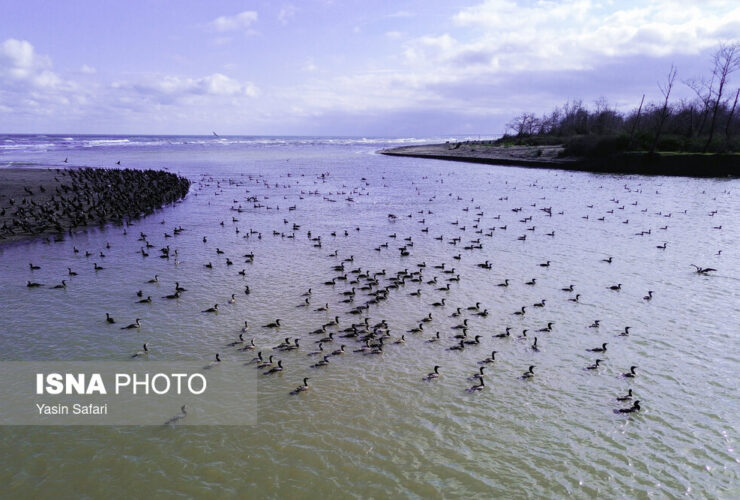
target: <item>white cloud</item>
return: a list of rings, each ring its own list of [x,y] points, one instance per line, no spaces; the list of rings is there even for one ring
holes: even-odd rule
[[[289,22],[291,18],[293,18],[297,10],[295,6],[291,4],[287,4],[282,6],[278,14],[278,19],[281,24],[285,25]]]
[[[80,73],[81,72],[85,74],[94,74],[97,72],[95,68],[90,66],[84,63],[80,69]]]
[[[63,86],[63,82],[56,74],[51,71],[51,62],[48,57],[36,54],[34,48],[29,42],[24,40],[8,39],[0,44],[0,76],[6,84],[27,85],[40,89],[53,89]]]
[[[395,40],[402,38],[402,33],[398,31],[389,31],[385,33],[385,35],[388,39]]]
[[[199,78],[194,78],[170,75],[162,76],[131,84],[123,83],[115,83],[113,88],[134,90],[139,94],[162,98],[161,103],[171,103],[175,100],[192,96],[240,96],[253,97],[258,94],[258,89],[252,82],[240,82],[221,73],[214,74]]]
[[[257,21],[258,17],[258,13],[255,11],[244,11],[240,13],[232,16],[221,16],[212,21],[209,25],[213,29],[218,32],[224,32],[238,30],[247,30],[251,25]]]

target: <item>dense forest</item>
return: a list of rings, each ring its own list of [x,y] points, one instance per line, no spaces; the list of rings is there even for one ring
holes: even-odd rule
[[[738,105],[739,88],[731,87],[730,76],[740,68],[740,43],[721,44],[712,57],[712,73],[706,77],[677,81],[677,70],[672,66],[659,86],[663,99],[659,102],[645,103],[644,95],[634,109],[626,113],[622,113],[611,107],[605,98],[599,99],[591,109],[578,100],[569,102],[540,117],[532,113],[522,113],[507,124],[507,134],[497,141],[498,145],[513,144],[541,145],[546,144],[565,144],[567,155],[582,156],[601,156],[626,151],[665,152],[722,153],[740,152],[740,125]],[[679,83],[693,90],[693,98],[671,101],[671,94]]]

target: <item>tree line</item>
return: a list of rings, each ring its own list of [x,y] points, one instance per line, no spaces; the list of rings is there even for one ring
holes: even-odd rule
[[[631,150],[643,151],[740,152],[740,125],[738,103],[740,87],[731,87],[730,76],[740,68],[740,43],[722,43],[712,57],[712,71],[709,77],[687,79],[681,82],[693,91],[694,97],[671,101],[670,97],[675,88],[678,71],[672,66],[663,81],[658,84],[663,98],[660,102],[645,103],[644,94],[639,105],[625,114],[611,107],[605,98],[598,99],[590,109],[579,100],[573,100],[539,117],[533,113],[524,112],[507,124],[507,133],[497,142],[504,143],[513,141],[522,144],[544,144],[565,143],[567,152],[577,155],[606,153]]]

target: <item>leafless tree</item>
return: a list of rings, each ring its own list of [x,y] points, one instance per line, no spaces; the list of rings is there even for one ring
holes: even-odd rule
[[[736,107],[739,95],[740,95],[740,88],[738,88],[734,99],[733,104],[728,116],[725,128],[725,140],[726,144],[729,144],[730,138],[730,130],[731,124]]]
[[[737,43],[727,44],[722,43],[713,57],[713,80],[717,80],[717,89],[714,95],[716,96],[712,101],[712,116],[709,131],[709,135],[703,151],[706,152],[712,141],[716,124],[718,111],[722,100],[725,87],[728,82],[729,76],[740,67],[740,47]]]
[[[650,151],[651,155],[654,152],[661,134],[664,124],[669,112],[669,108],[668,103],[670,95],[677,73],[676,69],[672,64],[665,83],[664,85],[659,83],[659,87],[664,97],[664,102],[661,110],[658,116],[658,121],[655,136]]]

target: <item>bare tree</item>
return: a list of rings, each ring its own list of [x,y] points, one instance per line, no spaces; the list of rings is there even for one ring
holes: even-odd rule
[[[726,45],[723,43],[713,57],[714,68],[713,69],[713,79],[717,80],[717,86],[716,97],[713,101],[712,106],[712,118],[710,124],[709,135],[703,150],[705,153],[710,145],[713,138],[717,117],[719,107],[722,100],[724,89],[728,81],[730,75],[740,67],[740,46],[736,43]]]
[[[658,116],[658,120],[655,137],[650,150],[650,154],[654,153],[656,147],[662,131],[664,124],[669,112],[668,101],[677,73],[676,68],[672,65],[671,65],[665,85],[659,83],[659,87],[664,97],[664,102],[661,110]]]
[[[729,145],[730,137],[730,129],[733,116],[737,105],[738,97],[740,94],[740,88],[738,88],[734,99],[733,104],[728,116],[725,128],[725,140],[727,145]]]
[[[630,149],[632,143],[635,130],[639,124],[641,112],[645,97],[643,93],[640,105],[637,112],[636,117],[631,130],[628,142],[627,149]]]
[[[702,104],[702,109],[699,121],[698,126],[695,130],[697,135],[701,135],[704,129],[707,117],[711,108],[714,81],[714,77],[707,83],[703,78],[698,80],[694,79],[691,79],[684,82],[687,86],[693,90]]]

